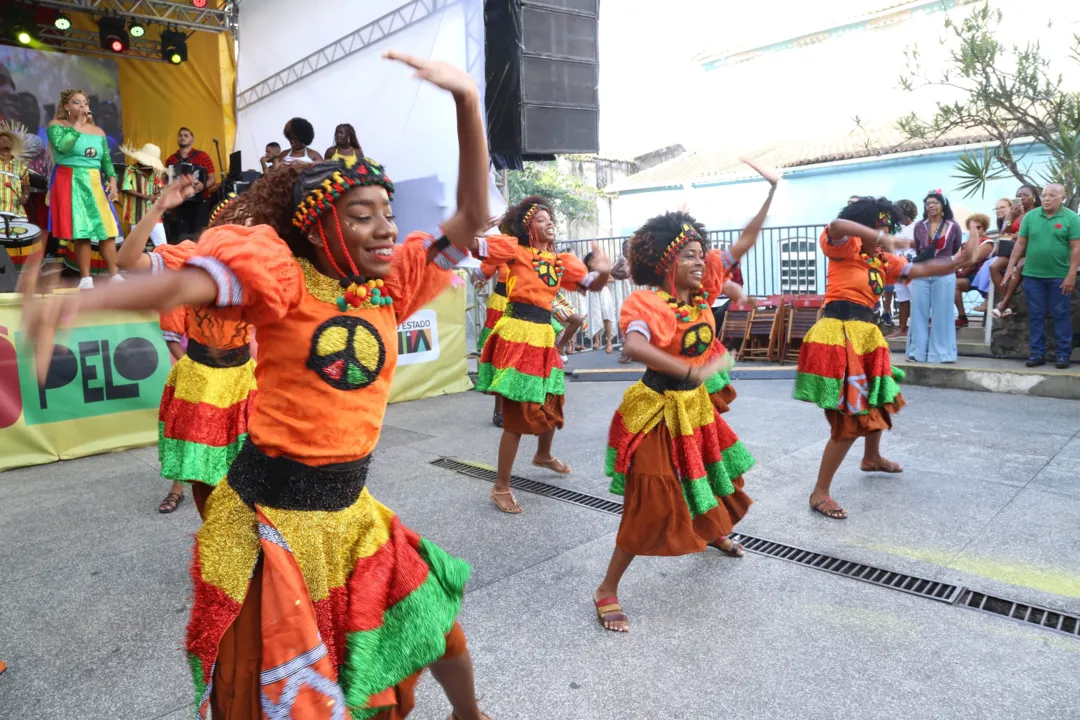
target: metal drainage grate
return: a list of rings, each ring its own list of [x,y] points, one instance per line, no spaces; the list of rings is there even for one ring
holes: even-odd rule
[[[1006,617],[1064,634],[1074,638],[1080,637],[1080,617],[1070,615],[1045,608],[1020,603],[974,591],[968,591],[960,601],[960,605],[983,612]]]
[[[952,605],[957,602],[963,589],[957,586],[858,563],[795,547],[748,536],[732,532],[731,539],[742,543],[746,550],[842,576]]]
[[[900,573],[738,533],[731,533],[730,538],[742,544],[747,551],[775,558],[950,605],[956,605],[1016,620],[1075,638],[1080,637],[1080,618],[1060,612],[988,595],[959,586]],[[615,515],[621,515],[622,505],[618,502],[512,475],[511,488]],[[496,471],[483,465],[447,458],[432,460],[432,465],[472,477],[493,482],[498,478]]]
[[[554,499],[614,515],[621,515],[622,507],[621,503],[583,493],[512,475],[510,481],[511,488]],[[432,465],[472,477],[493,482],[498,478],[495,470],[479,465],[449,458],[441,458],[431,461]]]

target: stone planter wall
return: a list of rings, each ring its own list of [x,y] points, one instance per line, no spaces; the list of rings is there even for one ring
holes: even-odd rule
[[[991,352],[994,356],[1017,358],[1027,358],[1029,354],[1029,341],[1027,300],[1021,284],[1011,301],[1010,306],[1015,314],[1000,320],[995,320],[991,338]],[[1074,347],[1080,347],[1080,289],[1071,296],[1070,302],[1072,325],[1074,334],[1073,343]],[[1046,322],[1046,334],[1047,354],[1052,357],[1055,351],[1053,320],[1049,315]]]

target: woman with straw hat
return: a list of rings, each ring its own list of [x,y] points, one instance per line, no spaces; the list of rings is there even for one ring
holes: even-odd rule
[[[126,145],[121,145],[120,150],[127,156],[135,160],[136,164],[130,165],[124,171],[121,183],[121,220],[125,235],[146,215],[161,191],[167,171],[161,159],[161,151],[158,146],[148,143],[138,150]],[[149,242],[155,247],[166,242],[164,225],[158,222],[151,233]]]

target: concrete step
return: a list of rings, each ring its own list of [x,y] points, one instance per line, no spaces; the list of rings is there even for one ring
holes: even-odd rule
[[[982,343],[981,337],[976,341],[962,341],[958,336],[957,347],[957,352],[959,356],[981,356],[990,355],[990,347]],[[891,352],[903,354],[906,349],[906,338],[901,337],[887,340]],[[1076,363],[1080,363],[1080,348],[1074,348],[1071,358],[1072,362]]]
[[[904,384],[941,388],[1026,395],[1074,400],[1080,400],[1080,367],[1077,363],[1077,354],[1073,354],[1074,365],[1069,370],[1056,370],[1052,364],[1043,367],[1028,369],[1020,360],[998,360],[975,358],[962,358],[955,364],[935,364],[898,361],[894,356],[894,366],[903,369],[906,374]]]

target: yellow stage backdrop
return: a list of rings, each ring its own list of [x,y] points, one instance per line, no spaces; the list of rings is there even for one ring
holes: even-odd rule
[[[172,364],[154,313],[97,313],[84,318],[57,338],[57,350],[44,388],[38,387],[31,353],[19,331],[21,318],[18,295],[0,295],[0,470],[51,462],[152,444],[157,440],[158,404]],[[398,402],[471,389],[467,368],[464,316],[465,291],[463,286],[449,289],[402,324],[398,331],[399,364],[391,389],[390,402]]]
[[[123,132],[126,143],[138,147],[151,142],[161,147],[163,160],[176,150],[177,131],[182,126],[190,128],[196,135],[195,148],[206,151],[218,165],[212,138],[219,138],[223,162],[227,163],[235,136],[235,98],[236,66],[232,33],[215,33],[198,31],[187,38],[188,60],[179,66],[117,56]],[[96,31],[98,25],[86,15],[73,14],[73,24],[77,27]],[[147,36],[157,37],[158,27],[154,26]],[[223,168],[217,168],[219,181]]]

